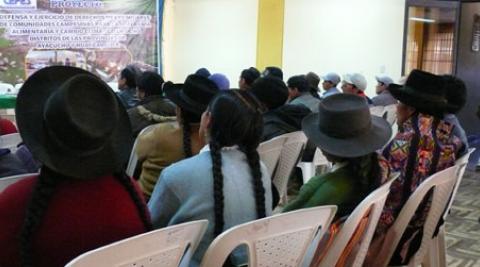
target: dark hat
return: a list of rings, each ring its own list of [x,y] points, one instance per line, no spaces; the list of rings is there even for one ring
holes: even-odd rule
[[[388,141],[392,132],[390,125],[382,118],[370,115],[369,107],[365,99],[359,96],[347,94],[336,94],[322,100],[319,104],[319,112],[307,116],[302,122],[302,129],[308,138],[318,147],[332,155],[342,157],[350,157],[348,158],[363,156],[382,148]]]
[[[196,75],[200,75],[200,76],[208,78],[211,74],[208,69],[204,68],[202,68],[198,69],[195,73]]]
[[[132,146],[131,128],[128,116],[115,94],[107,84],[89,72],[77,68],[64,66],[52,66],[40,70],[33,74],[22,86],[18,95],[16,110],[17,121],[22,139],[35,157],[49,168],[63,175],[79,178],[92,178],[121,171],[128,159]]]
[[[212,81],[206,78],[199,75],[193,74],[188,76],[183,84],[165,83],[164,88],[165,93],[168,98],[177,105],[181,108],[189,111],[199,115],[203,113],[206,109],[210,101],[216,94],[219,90],[216,84]]]
[[[283,80],[273,76],[268,76],[257,79],[253,84],[252,87],[249,91],[269,109],[274,109],[285,104],[288,98],[288,89]]]
[[[446,96],[446,90],[441,77],[434,74],[419,70],[413,70],[408,77],[404,86],[400,86],[396,84],[392,84],[387,88],[394,97],[394,98],[407,105],[416,108],[421,112],[433,115],[439,114],[443,114],[449,106]]]

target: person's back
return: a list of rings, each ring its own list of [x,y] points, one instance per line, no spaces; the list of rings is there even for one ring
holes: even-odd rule
[[[215,221],[215,205],[213,197],[213,184],[212,161],[208,150],[204,150],[195,156],[172,165],[163,171],[158,184],[150,199],[149,206],[152,216],[154,227],[158,228],[177,224],[188,221],[207,219],[211,222]],[[222,163],[224,202],[224,230],[229,229],[233,226],[257,219],[254,187],[245,154],[237,148],[227,149],[221,151]],[[215,237],[213,225],[210,224],[193,258],[197,263],[201,262],[201,257]],[[265,207],[271,207],[270,179],[266,168],[262,163],[262,180],[266,195]]]
[[[386,144],[391,134],[390,126],[384,119],[370,115],[369,109],[365,101],[358,96],[343,94],[337,94],[325,98],[320,105],[319,112],[307,116],[302,123],[302,129],[305,134],[323,153],[328,161],[332,162],[334,166],[331,172],[311,178],[301,189],[298,196],[285,207],[284,211],[288,211],[324,205],[338,205],[337,217],[348,216],[365,197],[388,179],[390,175],[390,166],[376,151]],[[338,121],[348,117],[349,125],[338,124]]]
[[[0,178],[27,173],[29,172],[29,171],[26,165],[18,158],[16,154],[10,153],[12,152],[8,149],[1,149],[0,147]]]
[[[423,181],[435,173],[454,165],[459,151],[463,145],[459,138],[453,134],[454,125],[444,120],[443,115],[447,109],[446,89],[441,78],[436,75],[415,69],[409,76],[404,87],[390,87],[390,92],[399,102],[397,109],[397,122],[399,126],[399,132],[383,150],[383,154],[392,166],[392,171],[400,173],[400,177],[393,182],[382,212],[370,250],[373,251],[384,242],[386,232],[394,222],[402,208],[410,196]],[[430,195],[423,202],[410,223],[399,244],[397,251],[392,258],[391,263],[395,265],[407,262],[415,250],[421,239],[422,227],[425,221],[431,199]]]
[[[200,116],[205,109],[212,98],[219,90],[215,83],[204,77],[197,75],[189,75],[183,84],[174,84],[169,82],[165,84],[165,91],[168,98],[177,105],[176,113],[177,117],[177,122],[165,122],[154,126],[154,129],[149,132],[141,134],[138,138],[136,153],[140,162],[143,162],[139,182],[146,198],[149,198],[158,179],[163,169],[173,163],[198,153],[204,144],[204,140],[199,136],[199,128]]]
[[[301,130],[301,123],[304,117],[311,113],[310,109],[303,105],[284,105],[288,98],[288,89],[283,81],[275,77],[263,77],[256,80],[249,91],[261,102],[264,107],[263,120],[264,127],[261,141],[269,140],[277,136],[288,133]]]
[[[127,110],[131,123],[134,136],[137,136],[141,130],[150,125],[165,121],[167,120],[169,116],[175,116],[175,105],[171,101],[164,97],[164,93],[162,88],[164,84],[163,78],[158,74],[154,72],[149,72],[147,71],[142,74],[138,80],[137,85],[137,94],[140,100],[136,106]]]
[[[89,72],[73,67],[55,66],[45,68],[36,72],[25,82],[19,92],[16,110],[17,120],[22,139],[32,153],[42,164],[39,177],[31,177],[9,186],[0,196],[0,225],[3,230],[0,234],[0,266],[39,266],[58,267],[63,266],[80,254],[128,237],[149,231],[151,227],[150,218],[144,201],[134,181],[126,175],[123,168],[128,159],[132,144],[131,129],[126,111],[113,91],[101,80]],[[30,103],[33,98],[35,104]]]
[[[272,210],[271,180],[267,170],[260,160],[257,150],[260,141],[262,126],[260,103],[246,91],[231,90],[220,94],[212,100],[208,109],[203,113],[200,128],[201,135],[208,139],[209,144],[198,155],[175,164],[164,170],[148,204],[154,226],[158,228],[189,221],[201,219],[209,219],[209,224],[206,233],[193,257],[192,266],[199,264],[204,253],[213,239],[227,229],[233,226],[270,215]],[[234,264],[244,263],[246,259],[246,254],[244,250],[237,250],[231,258]]]
[[[146,197],[149,198],[161,172],[172,163],[176,162],[185,158],[184,149],[184,145],[183,128],[176,122],[165,122],[156,125],[150,132],[140,135],[138,139],[136,152],[142,164],[142,171],[139,179],[139,183]],[[190,143],[192,154],[197,155],[204,143],[198,134],[199,124],[191,125],[190,134]]]
[[[63,266],[78,255],[91,250],[128,237],[143,233],[148,230],[141,219],[140,213],[130,194],[121,183],[119,179],[112,176],[105,176],[94,180],[63,181],[56,186],[54,196],[49,200],[48,208],[43,215],[43,220],[30,241],[32,253],[31,257],[37,267],[58,267]],[[0,233],[0,266],[16,267],[21,265],[23,255],[18,251],[19,246],[19,237],[23,237],[21,226],[26,219],[25,212],[30,202],[34,188],[39,182],[38,177],[31,177],[14,184],[7,188],[0,196],[0,226],[4,229]]]
[[[263,114],[264,128],[262,140],[263,141],[269,140],[275,137],[285,134],[301,130],[301,123],[304,118],[311,113],[310,109],[303,105],[293,105],[287,104],[266,112]]]

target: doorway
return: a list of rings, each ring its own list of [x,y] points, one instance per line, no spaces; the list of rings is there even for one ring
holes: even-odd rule
[[[457,29],[458,29],[458,10],[459,2],[454,1],[420,0],[407,0],[405,28],[403,66],[402,71],[404,75],[408,75],[413,69],[419,69],[437,74],[451,74],[455,73]]]

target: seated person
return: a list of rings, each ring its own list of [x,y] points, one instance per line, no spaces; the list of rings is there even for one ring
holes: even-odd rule
[[[138,137],[136,153],[140,162],[143,162],[139,183],[146,199],[150,198],[152,192],[163,169],[171,164],[180,160],[191,156],[197,154],[204,145],[204,140],[199,135],[199,127],[200,117],[207,107],[210,101],[219,90],[217,86],[207,78],[195,74],[187,77],[185,84],[178,84],[166,83],[164,89],[167,97],[177,105],[176,111],[177,117],[177,121],[157,124],[153,130]]]
[[[382,118],[370,115],[369,108],[365,100],[358,96],[342,94],[336,94],[326,98],[319,104],[319,113],[315,113],[308,116],[303,120],[302,129],[307,136],[324,154],[328,160],[334,164],[333,171],[310,179],[301,189],[298,196],[284,208],[284,212],[305,208],[326,205],[338,205],[337,218],[348,216],[365,197],[388,179],[390,174],[389,165],[384,158],[375,152],[380,149],[388,142],[391,135],[391,129],[388,123]],[[348,121],[349,123],[337,123],[340,121]]]
[[[373,97],[372,100],[372,105],[375,106],[387,106],[395,104],[397,104],[397,100],[392,96],[388,89],[388,88],[393,82],[393,81],[389,76],[383,75],[382,75],[374,77],[377,79],[376,92],[377,96]]]
[[[369,105],[373,103],[371,99],[365,94],[365,91],[367,87],[367,81],[365,77],[361,74],[357,73],[353,73],[349,74],[346,74],[343,79],[341,88],[343,92],[343,93],[348,94],[358,95],[359,96],[364,97]]]
[[[260,72],[255,67],[251,67],[247,69],[244,69],[241,73],[240,78],[238,83],[239,87],[239,89],[244,90],[249,90],[257,79],[260,78]]]
[[[175,105],[163,96],[164,93],[162,88],[164,81],[160,75],[154,72],[147,71],[141,75],[137,83],[137,96],[140,101],[137,106],[127,110],[130,120],[132,126],[133,134],[135,137],[139,134],[141,130],[150,125],[153,124],[165,121],[167,116],[175,116]]]
[[[16,127],[13,123],[13,122],[7,119],[3,118],[0,117],[0,135],[5,135],[9,134],[16,133],[18,132]]]
[[[446,87],[441,77],[430,73],[414,69],[409,76],[404,86],[390,86],[389,91],[400,102],[397,107],[397,122],[399,126],[399,132],[384,150],[383,154],[392,166],[392,171],[400,172],[400,177],[392,183],[391,190],[387,199],[370,248],[372,257],[367,257],[367,266],[377,266],[371,259],[375,258],[379,259],[375,254],[382,245],[387,231],[394,222],[403,206],[415,189],[428,177],[437,172],[454,165],[459,151],[463,145],[460,139],[453,134],[454,125],[444,120],[443,117],[449,106],[446,97]],[[416,215],[408,227],[390,263],[392,265],[402,265],[407,263],[414,252],[416,245],[411,245],[421,241],[421,228],[425,221],[425,216],[428,211],[428,204],[427,208],[417,211]]]
[[[320,99],[313,96],[311,92],[310,93],[310,88],[305,75],[297,75],[299,76],[294,76],[288,79],[287,83],[288,87],[288,103],[291,105],[303,105],[309,108],[313,112],[318,112],[318,106]]]
[[[200,131],[202,136],[206,137],[208,145],[197,155],[169,166],[163,171],[150,200],[148,206],[152,216],[154,227],[159,228],[195,220],[208,219],[210,223],[193,257],[192,265],[197,266],[200,262],[204,253],[214,238],[226,230],[234,226],[271,215],[272,210],[271,187],[270,177],[266,168],[260,161],[257,150],[260,140],[262,129],[261,107],[257,100],[246,91],[240,90],[229,90],[219,94],[212,101],[202,116]],[[232,263],[236,265],[246,262],[246,250],[236,250],[231,258]]]
[[[141,71],[134,65],[129,65],[120,72],[120,77],[118,81],[118,89],[121,91],[117,93],[120,98],[121,102],[126,109],[132,108],[132,107],[136,106],[139,100],[136,95],[136,89],[137,85],[136,82],[141,73]]]
[[[16,154],[11,153],[10,149],[2,148],[0,148],[0,178],[1,178],[22,174],[29,173],[28,169],[24,164],[17,156]]]
[[[304,105],[285,105],[288,98],[288,89],[283,81],[275,77],[264,77],[256,80],[251,89],[250,92],[263,104],[265,112],[263,114],[263,135],[261,140],[262,142],[284,134],[301,130],[301,123],[304,117],[312,112]]]
[[[151,224],[147,208],[135,182],[121,171],[129,157],[132,141],[127,114],[113,91],[102,81],[91,73],[73,67],[53,66],[36,71],[23,85],[19,93],[16,109],[18,125],[24,141],[35,157],[41,161],[43,165],[39,175],[27,178],[9,186],[0,195],[0,250],[0,266],[17,267],[21,266],[54,267],[63,266],[79,255],[94,249],[150,230]]]
[[[444,81],[444,85],[446,88],[446,97],[449,104],[444,119],[448,122],[455,126],[453,129],[453,134],[459,138],[465,146],[461,150],[460,152],[462,155],[468,151],[468,140],[465,131],[461,125],[456,115],[465,106],[467,98],[467,90],[464,82],[460,79],[454,76],[448,75],[441,76]]]

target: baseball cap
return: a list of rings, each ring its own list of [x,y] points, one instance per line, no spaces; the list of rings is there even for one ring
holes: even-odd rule
[[[355,85],[359,90],[363,91],[365,90],[367,86],[367,82],[365,77],[361,74],[357,73],[352,73],[350,74],[346,74],[344,77],[344,82]]]
[[[341,79],[339,75],[335,73],[329,73],[321,77],[325,81],[329,81],[336,85],[340,83]]]
[[[382,83],[388,87],[391,83],[394,83],[393,79],[386,75],[379,75],[375,77],[377,81],[377,82]]]

